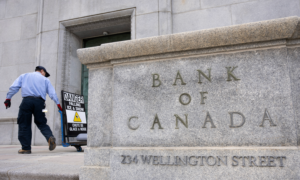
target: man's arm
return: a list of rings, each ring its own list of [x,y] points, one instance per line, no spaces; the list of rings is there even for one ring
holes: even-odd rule
[[[10,85],[9,92],[7,94],[6,99],[4,103],[6,107],[6,109],[10,107],[11,106],[11,102],[10,102],[12,97],[18,92],[22,85],[22,79],[23,75],[22,75],[18,77],[11,86]]]
[[[48,96],[49,94],[49,96],[57,105],[60,111],[61,110],[62,112],[62,108],[61,107],[55,91],[55,90],[52,85],[50,81],[50,80],[47,79],[46,84],[47,82],[46,86],[47,90],[46,89]]]
[[[22,85],[22,79],[23,75],[22,75],[18,77],[10,87],[6,97],[6,99],[10,99],[9,100],[18,92]]]

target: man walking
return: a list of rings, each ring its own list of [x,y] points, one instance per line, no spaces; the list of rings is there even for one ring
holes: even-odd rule
[[[23,148],[18,151],[19,154],[31,154],[31,142],[32,134],[31,130],[32,114],[33,114],[35,123],[41,132],[45,137],[48,143],[50,151],[54,150],[56,146],[55,139],[50,128],[47,124],[47,120],[44,112],[41,111],[45,108],[46,92],[52,100],[57,104],[58,108],[62,111],[61,107],[54,89],[50,82],[46,77],[49,77],[50,75],[43,66],[36,66],[35,72],[23,74],[18,77],[10,87],[8,92],[4,103],[6,107],[6,109],[11,106],[11,100],[12,96],[18,92],[21,87],[22,91],[22,95],[23,99],[21,104],[19,107],[19,112],[17,122],[19,126],[18,138]]]

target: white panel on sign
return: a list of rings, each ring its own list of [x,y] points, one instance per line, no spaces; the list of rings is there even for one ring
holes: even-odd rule
[[[86,124],[86,117],[85,112],[76,111],[66,110],[67,120],[68,123],[81,123]]]

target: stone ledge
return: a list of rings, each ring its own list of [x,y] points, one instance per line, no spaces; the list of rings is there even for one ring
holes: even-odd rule
[[[135,8],[128,8],[130,9],[126,9],[117,11],[114,12],[97,14],[98,15],[87,16],[80,18],[63,21],[61,23],[66,27],[79,26],[84,24],[93,23],[100,21],[104,21],[105,20],[117,18],[131,16]]]
[[[55,179],[60,180],[58,179],[73,180],[78,180],[79,178],[79,167],[75,165],[68,164],[64,164],[46,163],[11,163],[3,162],[3,163],[0,167],[1,167],[0,172],[0,176],[5,179],[25,180],[34,179],[51,179]]]
[[[244,24],[204,30],[180,33],[140,39],[135,40],[123,41],[115,43],[109,43],[96,47],[81,49],[77,49],[78,56],[82,64],[87,64],[105,62],[118,59],[131,58],[135,57],[168,53],[193,50],[207,48],[241,44],[276,40],[281,39],[285,39],[298,38],[299,30],[298,26],[299,18],[295,16],[294,17],[290,17],[265,21]]]
[[[270,146],[266,147],[258,146],[228,146],[216,147],[213,146],[209,147],[114,147],[110,149],[113,150],[300,150],[300,147],[296,146]],[[104,149],[101,147],[97,148],[87,148],[85,149],[95,150]]]
[[[182,51],[167,53],[159,54],[148,56],[142,56],[130,58],[126,58],[114,60],[112,60],[108,62],[89,64],[87,66],[88,69],[103,67],[108,67],[109,62],[110,66],[119,64],[128,63],[139,61],[151,61],[156,60],[180,58],[181,57],[205,56],[213,54],[215,55],[218,54],[231,53],[248,50],[255,50],[263,48],[271,48],[277,47],[275,48],[286,46],[288,42],[284,39],[281,40],[277,40],[264,42],[249,43],[238,45],[232,45],[219,47],[205,48],[194,50]]]
[[[0,122],[16,122],[17,121],[17,117],[13,117],[9,118],[0,118]]]
[[[32,146],[32,154],[28,154],[24,155],[17,153],[21,146],[19,145],[0,145],[0,180],[4,179],[25,180],[39,179],[48,180],[63,180],[72,180],[79,179],[79,174],[80,168],[83,164],[83,153],[78,153],[74,147],[67,147],[57,146],[54,151],[49,151],[47,146]]]

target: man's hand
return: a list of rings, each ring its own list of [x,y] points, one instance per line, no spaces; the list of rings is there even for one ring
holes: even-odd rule
[[[61,111],[63,111],[60,105],[61,104],[57,104],[58,109]]]
[[[6,107],[6,109],[10,107],[11,105],[11,100],[10,99],[6,99],[4,103]]]

